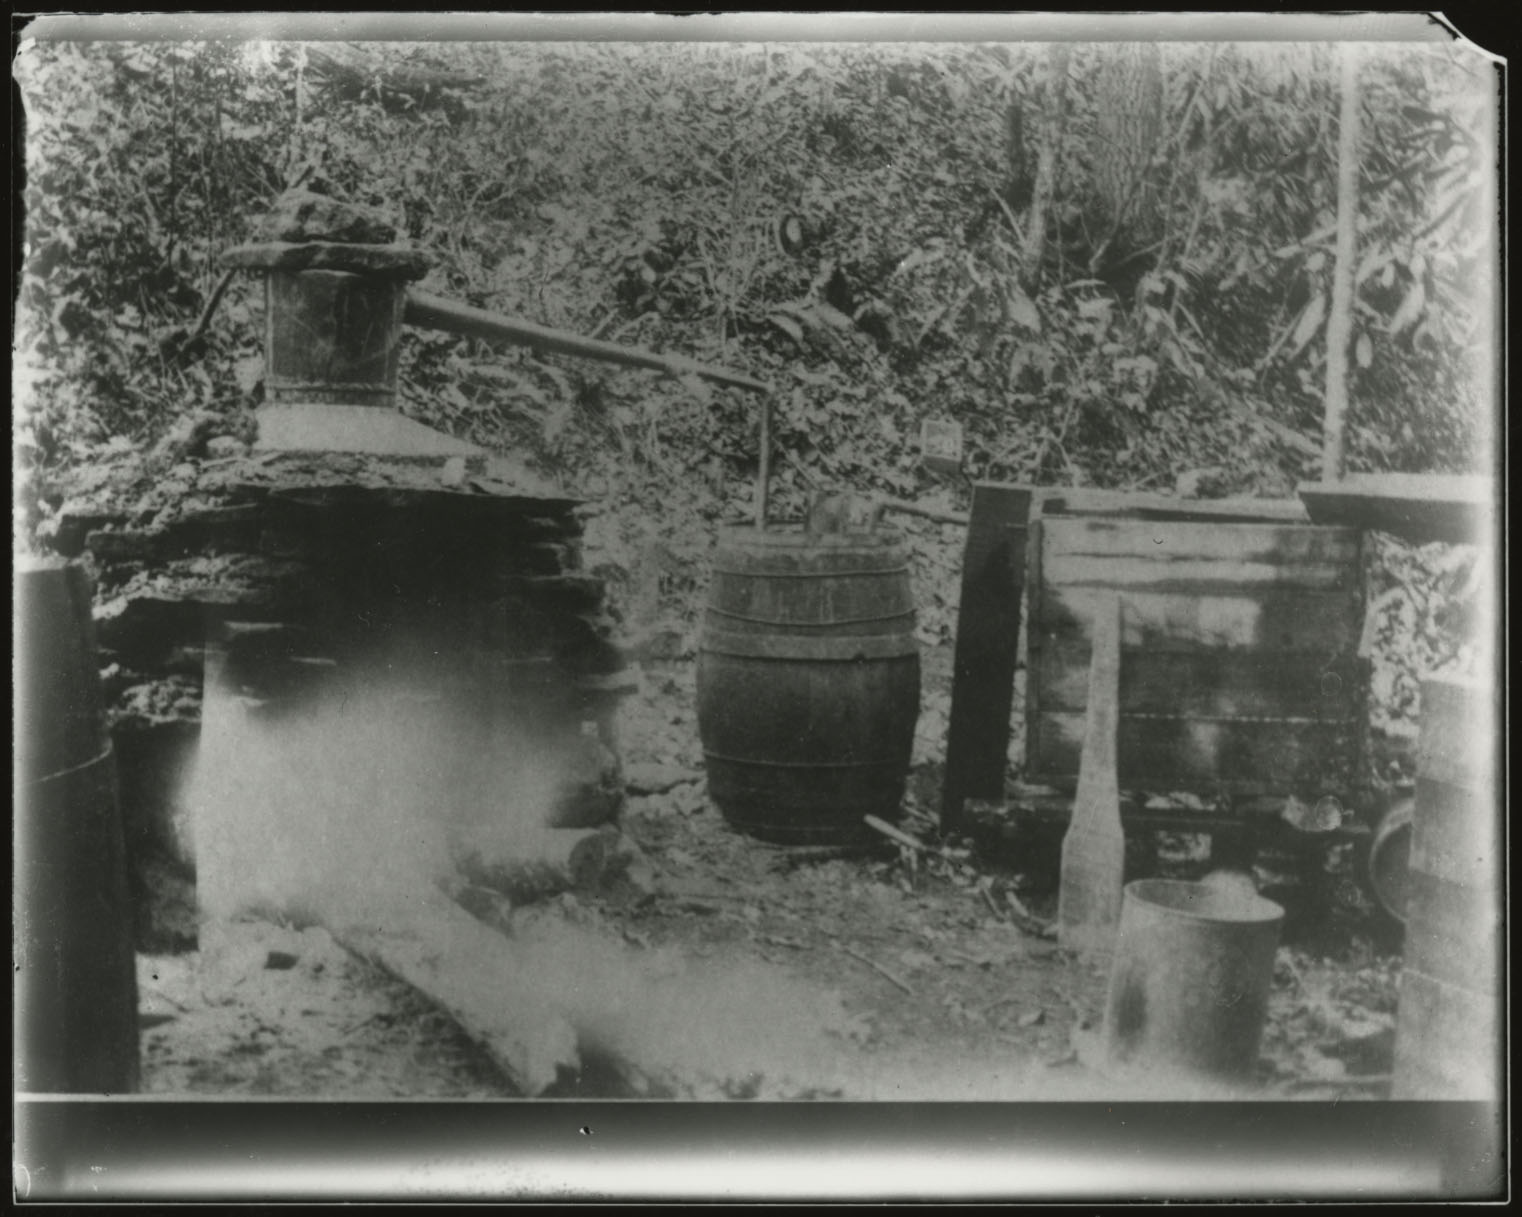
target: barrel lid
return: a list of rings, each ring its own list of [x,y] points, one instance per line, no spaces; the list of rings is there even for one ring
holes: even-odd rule
[[[760,551],[837,550],[887,549],[904,543],[905,534],[896,529],[883,527],[865,531],[811,535],[799,527],[758,529],[752,526],[734,526],[719,529],[719,545]]]
[[[822,577],[858,574],[907,575],[907,554],[903,534],[889,528],[870,532],[811,536],[802,531],[778,532],[748,528],[729,528],[720,531],[713,563],[713,573],[746,577],[791,575],[801,577]]]

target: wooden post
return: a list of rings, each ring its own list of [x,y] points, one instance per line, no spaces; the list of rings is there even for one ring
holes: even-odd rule
[[[1059,899],[1059,940],[1063,946],[1088,956],[1105,957],[1111,953],[1120,912],[1124,874],[1125,839],[1120,814],[1117,763],[1121,606],[1119,594],[1105,594],[1096,602],[1085,734],[1073,814],[1063,842]]]
[[[1026,556],[1027,532],[1033,491],[1027,486],[980,482],[974,489],[963,562],[960,603],[956,630],[953,683],[942,806],[942,827],[950,831],[958,826],[966,798],[1000,799],[1003,795]]]
[[[1327,353],[1322,481],[1331,483],[1341,479],[1344,459],[1349,370],[1348,351],[1351,339],[1358,204],[1358,148],[1360,113],[1357,81],[1360,58],[1355,44],[1344,44],[1339,48],[1342,56],[1342,88],[1338,153],[1338,184],[1335,259],[1326,335]]]

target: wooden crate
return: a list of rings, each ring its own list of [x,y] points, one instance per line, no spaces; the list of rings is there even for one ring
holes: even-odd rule
[[[1117,591],[1124,597],[1118,762],[1122,788],[1153,793],[1190,792],[1232,798],[1292,795],[1310,801],[1330,794],[1347,803],[1360,787],[1367,666],[1357,655],[1363,619],[1361,537],[1357,529],[1278,521],[1136,518],[1106,512],[1066,511],[1051,501],[1030,526],[1026,778],[1034,784],[1070,790],[1076,781],[1084,736],[1093,605],[1101,591]]]

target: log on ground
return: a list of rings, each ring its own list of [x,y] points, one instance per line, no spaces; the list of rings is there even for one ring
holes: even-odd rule
[[[531,1098],[554,1086],[562,1069],[580,1071],[577,1032],[562,1011],[534,993],[524,979],[512,943],[442,896],[421,890],[414,899],[396,902],[387,912],[387,928],[329,922],[328,929],[346,949],[371,961],[436,1003],[488,1054],[517,1092]]]

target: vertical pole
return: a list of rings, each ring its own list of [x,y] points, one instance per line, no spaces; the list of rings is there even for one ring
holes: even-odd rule
[[[771,442],[771,413],[772,409],[771,394],[762,395],[760,410],[760,432],[756,499],[755,501],[757,531],[764,531],[767,522],[769,502],[769,485]]]
[[[1358,148],[1360,117],[1358,89],[1359,50],[1353,43],[1340,46],[1342,59],[1335,259],[1327,329],[1327,353],[1322,480],[1328,484],[1342,479],[1350,373],[1348,355],[1351,337],[1358,206]]]

